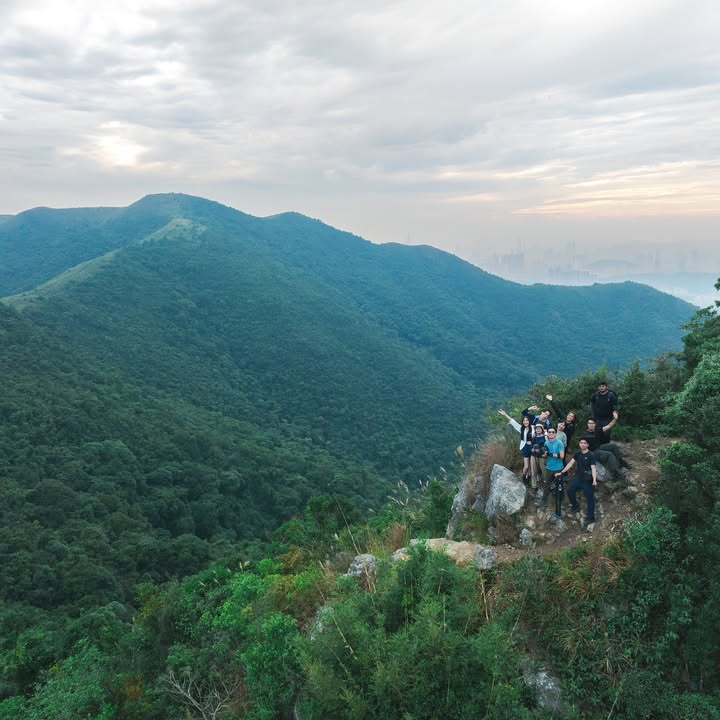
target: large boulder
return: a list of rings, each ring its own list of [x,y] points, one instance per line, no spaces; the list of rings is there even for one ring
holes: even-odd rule
[[[527,492],[525,485],[510,470],[495,463],[492,470],[490,478],[490,489],[484,512],[489,519],[499,515],[514,515],[522,510],[525,503]]]
[[[467,541],[454,541],[443,538],[433,538],[429,539],[412,539],[409,544],[414,545],[421,544],[436,552],[441,552],[447,555],[451,561],[458,565],[472,565],[478,569],[485,570],[492,568],[497,563],[497,553],[494,548]],[[409,560],[408,548],[400,548],[393,553],[392,562],[399,562]]]

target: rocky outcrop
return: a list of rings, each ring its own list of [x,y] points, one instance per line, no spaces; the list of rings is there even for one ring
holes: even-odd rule
[[[495,464],[491,472],[489,493],[485,508],[485,514],[491,519],[499,515],[513,515],[523,510],[527,494],[526,487],[513,472],[502,466]]]
[[[481,498],[484,484],[484,479],[481,474],[466,476],[461,483],[453,500],[451,511],[451,517],[446,530],[446,538],[452,538],[459,523],[464,518],[471,512],[475,511],[475,505],[481,500],[484,508],[484,499]]]
[[[487,570],[494,566],[497,561],[497,554],[494,548],[466,541],[457,542],[443,538],[433,538],[429,539],[414,539],[410,541],[411,546],[421,544],[436,552],[444,552],[455,564],[464,566],[471,564],[478,569]],[[393,553],[392,558],[394,562],[409,560],[408,548],[400,548]]]
[[[433,551],[444,552],[455,564],[462,565],[470,564],[473,560],[476,552],[477,544],[472,542],[464,541],[457,542],[443,538],[432,538],[434,539],[421,540],[415,539],[411,540],[411,545],[423,544]]]

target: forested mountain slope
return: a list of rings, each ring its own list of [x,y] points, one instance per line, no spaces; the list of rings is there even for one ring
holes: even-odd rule
[[[450,255],[427,247],[378,246],[294,213],[260,219],[202,199],[179,195],[149,196],[126,209],[62,211],[63,228],[49,244],[67,249],[53,279],[28,294],[6,300],[48,331],[95,356],[103,365],[120,369],[134,380],[235,418],[275,427],[287,425],[333,450],[369,460],[384,472],[409,478],[429,471],[449,449],[480,434],[479,416],[486,401],[526,386],[548,372],[565,374],[606,362],[614,367],[677,345],[680,325],[692,313],[689,305],[643,286],[629,284],[580,288],[526,287],[506,282]],[[32,283],[38,272],[35,254],[20,262],[22,243],[4,226],[1,235],[15,252],[14,285],[5,284],[5,294]],[[97,249],[84,265],[76,268],[77,247]],[[74,212],[79,216],[76,238],[68,228]],[[87,218],[98,224],[97,238]]]
[[[50,608],[128,598],[133,584],[144,579],[169,577],[199,568],[214,554],[209,543],[224,545],[262,536],[284,518],[300,511],[310,496],[333,491],[355,499],[359,504],[384,499],[388,484],[367,465],[330,453],[281,429],[261,428],[245,420],[234,419],[133,383],[53,338],[7,308],[0,306],[0,370],[4,382],[0,403],[0,477],[4,499],[0,509],[0,562],[4,570],[0,599]]]

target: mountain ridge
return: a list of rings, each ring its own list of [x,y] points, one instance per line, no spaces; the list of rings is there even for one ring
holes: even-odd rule
[[[412,467],[410,447],[418,441],[429,449],[419,466],[427,473],[445,448],[472,441],[485,405],[495,397],[515,393],[549,372],[564,375],[605,363],[617,368],[638,356],[648,356],[679,343],[679,327],[692,313],[689,305],[644,286],[631,284],[574,288],[513,284],[431,246],[379,245],[294,212],[258,218],[209,200],[180,194],[149,195],[110,215],[79,210],[81,220],[89,216],[106,218],[101,238],[82,238],[88,224],[70,227],[52,241],[55,249],[67,248],[73,235],[86,252],[110,244],[112,254],[86,272],[75,271],[32,291],[6,299],[43,328],[128,376],[209,408],[220,406],[236,416],[246,404],[240,388],[251,387],[260,407],[270,398],[292,423],[315,428],[325,442],[339,442],[342,452],[367,453],[366,442],[379,465],[393,457],[394,472]],[[396,444],[396,429],[414,425],[416,415],[426,415],[420,436]],[[371,399],[385,406],[386,422],[373,429]],[[586,351],[557,349],[582,332],[587,338]],[[34,252],[26,256],[26,274],[15,282],[27,286],[35,275]],[[363,434],[352,441],[342,429],[347,420]],[[0,247],[11,240],[0,226]],[[434,420],[432,408],[443,408]],[[65,263],[75,256],[68,250]]]

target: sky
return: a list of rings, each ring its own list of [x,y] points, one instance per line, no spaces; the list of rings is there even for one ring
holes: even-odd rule
[[[296,210],[372,240],[431,244],[485,266],[493,256],[520,250],[534,252],[539,272],[551,256],[560,263],[571,242],[586,257],[651,257],[655,246],[694,253],[684,269],[707,269],[720,260],[715,248],[720,224],[720,12],[718,0],[470,0],[352,1],[228,0],[3,0],[0,6],[0,213],[13,214],[31,207],[124,206],[149,193],[184,192],[213,199],[258,216]]]

